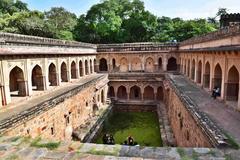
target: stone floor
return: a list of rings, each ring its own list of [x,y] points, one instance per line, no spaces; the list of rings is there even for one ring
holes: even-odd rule
[[[192,101],[196,103],[200,110],[201,111],[205,113],[222,129],[230,135],[240,144],[240,112],[237,111],[230,107],[226,107],[225,103],[218,100],[217,99],[215,100],[211,97],[209,93],[197,86],[185,77],[181,75],[170,75],[170,78],[174,81],[178,88],[182,90],[186,95],[192,99]]]
[[[91,160],[110,160],[114,159],[125,160],[162,159],[160,160],[179,160],[183,159],[188,160],[196,159],[201,160],[222,160],[229,159],[234,160],[238,160],[239,150],[224,150],[205,148],[173,148],[165,147],[161,148],[155,147],[135,147],[116,145],[103,145],[93,144],[87,143],[83,144],[79,142],[69,141],[71,142],[62,142],[55,148],[42,148],[38,145],[33,145],[34,140],[29,138],[17,137],[0,137],[0,159],[3,160],[67,160],[78,160],[82,159]],[[41,140],[36,144],[46,144],[46,146],[49,146],[47,141]]]
[[[0,122],[3,120],[12,116],[20,113],[42,102],[57,96],[67,91],[82,85],[92,80],[99,78],[103,74],[94,74],[85,77],[79,80],[73,82],[65,83],[64,85],[56,87],[50,90],[44,91],[44,94],[36,94],[30,97],[23,98],[25,99],[20,102],[14,103],[13,103],[8,106],[4,106],[4,108],[1,108],[0,113]]]

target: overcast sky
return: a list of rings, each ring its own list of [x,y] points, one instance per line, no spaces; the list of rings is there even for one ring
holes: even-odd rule
[[[175,17],[180,17],[184,19],[205,18],[214,16],[219,8],[227,8],[230,13],[240,13],[240,0],[144,0],[146,9],[158,16],[166,16],[174,18]],[[92,5],[100,2],[100,0],[22,0],[28,4],[29,9],[35,9],[43,11],[48,10],[52,7],[59,7],[61,6],[74,13],[78,15],[86,13]]]

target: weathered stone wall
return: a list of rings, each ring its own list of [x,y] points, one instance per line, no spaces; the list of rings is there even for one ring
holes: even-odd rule
[[[168,114],[170,122],[175,138],[177,145],[177,146],[182,147],[212,147],[212,146],[209,141],[209,140],[203,132],[198,124],[193,118],[190,112],[189,112],[181,101],[177,94],[175,93],[173,89],[169,89],[165,95],[165,100],[167,105]]]
[[[102,82],[98,81],[92,83],[85,88],[84,88],[79,92],[71,97],[66,99],[62,102],[58,104],[54,107],[36,116],[30,120],[26,121],[11,129],[6,132],[5,135],[16,136],[30,136],[34,138],[39,136],[45,139],[64,140],[70,140],[72,137],[72,131],[78,127],[82,124],[84,124],[88,121],[94,116],[94,104],[93,97],[98,105],[99,109],[101,109],[103,104],[106,102],[107,95],[106,95],[108,86],[106,84],[102,86],[96,90],[96,85]],[[103,90],[105,94],[104,96],[104,102],[102,102],[98,98],[101,94]]]

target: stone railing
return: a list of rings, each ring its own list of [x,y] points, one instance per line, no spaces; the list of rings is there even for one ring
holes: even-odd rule
[[[178,43],[165,43],[149,42],[150,43],[144,42],[146,43],[131,43],[113,44],[99,44],[97,50],[99,52],[119,52],[124,51],[122,52],[131,51],[153,51],[170,50],[177,50],[178,48]]]
[[[0,32],[0,43],[3,44],[14,44],[31,45],[39,45],[56,46],[73,47],[77,47],[92,48],[96,48],[97,46],[93,44],[85,43],[75,41],[57,40],[59,39],[46,38],[33,36],[23,35],[18,34],[6,33]]]
[[[221,39],[226,37],[235,36],[239,34],[240,34],[240,25],[233,25],[235,26],[231,26],[223,28],[222,28],[214,32],[210,33],[204,35],[191,38],[180,43],[180,46],[188,45],[192,44],[201,43],[203,42],[216,40]]]

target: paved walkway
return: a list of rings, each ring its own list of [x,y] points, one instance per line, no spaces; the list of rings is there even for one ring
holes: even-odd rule
[[[22,102],[18,104],[15,104],[14,107],[12,107],[9,109],[0,110],[0,122],[8,118],[23,112],[28,109],[37,105],[45,101],[49,100],[54,97],[55,97],[82,85],[90,81],[98,78],[102,76],[102,74],[93,74],[95,75],[90,75],[86,77],[75,82],[66,84],[63,86],[56,87],[54,90],[50,90],[48,91],[44,94],[37,96],[34,97],[29,100],[25,100]],[[7,106],[6,107],[7,109]]]
[[[200,110],[201,111],[205,113],[222,129],[229,134],[240,144],[240,112],[233,110],[232,108],[226,107],[226,105],[218,100],[214,100],[208,93],[191,82],[181,75],[170,75],[170,76],[175,82],[178,88],[179,88],[197,104]]]

